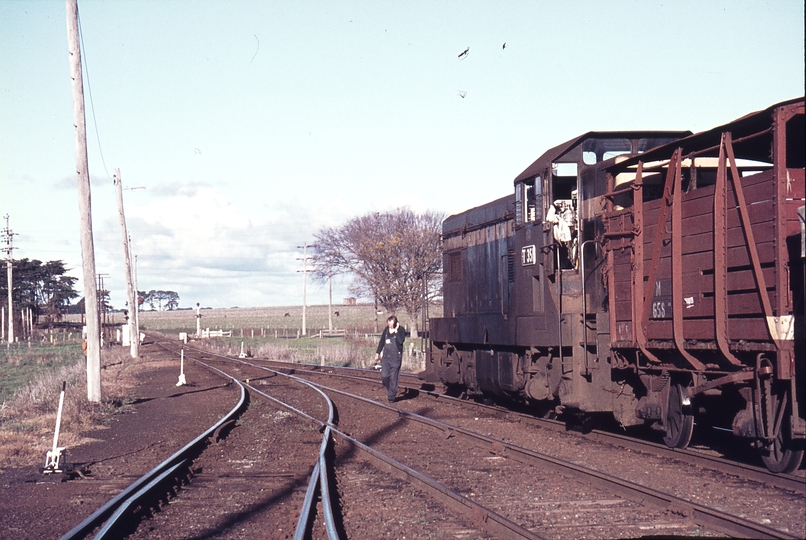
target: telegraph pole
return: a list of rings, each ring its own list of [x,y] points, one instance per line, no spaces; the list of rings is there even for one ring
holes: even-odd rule
[[[105,288],[104,277],[110,277],[109,274],[98,273],[97,275],[98,307],[98,312],[100,332],[100,338],[99,347],[103,348],[105,342],[104,337],[104,329],[107,324],[107,311],[105,302],[108,292]]]
[[[139,348],[140,333],[139,320],[139,309],[140,301],[138,289],[137,270],[137,255],[134,255],[133,276],[132,276],[136,299],[135,300],[134,314],[135,334],[135,338],[138,343]],[[131,240],[129,237],[129,246],[131,250]]]
[[[306,336],[307,332],[306,323],[306,292],[307,260],[308,260],[307,251],[308,245],[306,241],[302,246],[297,246],[297,248],[303,249],[303,255],[302,259],[296,259],[303,261],[303,270],[301,271],[303,274],[303,297],[302,320],[302,336]]]
[[[73,120],[75,131],[76,164],[79,198],[80,235],[82,256],[84,294],[87,331],[87,381],[88,401],[93,402],[101,402],[100,355],[100,334],[98,312],[98,297],[95,282],[95,263],[91,208],[91,197],[86,140],[86,127],[78,20],[78,11],[77,0],[66,0],[68,47],[74,109]]]
[[[328,317],[329,327],[329,331],[332,332],[333,330],[332,317],[333,313],[332,306],[332,275],[328,275],[329,293]]]
[[[125,218],[123,202],[122,187],[122,181],[120,173],[120,169],[115,169],[114,182],[116,186],[117,203],[122,235],[127,293],[127,298],[129,306],[129,317],[128,321],[130,348],[130,353],[132,358],[137,358],[139,355],[139,336],[135,337],[135,312],[137,300],[135,294],[131,261],[129,239]]]
[[[9,216],[7,213],[5,216],[6,225],[3,234],[3,240],[6,245],[4,249],[6,253],[7,263],[7,278],[8,300],[8,344],[14,343],[13,305],[12,304],[12,286],[13,282],[12,275],[12,265],[13,239],[14,234],[11,230],[9,224]]]

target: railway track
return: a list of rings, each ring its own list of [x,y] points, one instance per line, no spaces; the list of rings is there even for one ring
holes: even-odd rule
[[[86,537],[94,531],[98,531],[94,538],[112,538],[119,537],[125,529],[130,526],[132,517],[143,509],[143,501],[151,500],[155,495],[161,496],[186,480],[192,459],[200,454],[210,438],[216,436],[226,424],[233,421],[243,409],[246,403],[246,393],[244,387],[237,380],[231,379],[240,389],[240,397],[231,410],[216,422],[183,447],[150,471],[136,480],[79,524],[62,536],[62,540],[68,540]]]
[[[541,538],[585,534],[592,537],[615,537],[648,534],[725,534],[744,537],[798,538],[800,533],[780,529],[586,467],[534,451],[484,430],[507,413],[484,405],[469,416],[466,403],[427,391],[408,377],[410,389],[398,408],[380,403],[381,389],[376,375],[352,371],[348,377],[332,377],[325,383],[302,380],[325,375],[324,370],[247,361],[186,348],[189,357],[243,384],[248,408],[240,413],[238,425],[226,439],[189,461],[176,461],[175,469],[153,484],[156,491],[176,493],[166,507],[139,525],[132,538],[207,536],[244,537],[256,534],[250,527],[260,513],[277,528],[270,530],[297,538],[417,537],[416,528],[433,533],[435,528],[455,538]],[[262,442],[252,443],[251,453],[240,449],[238,438],[253,439],[257,430],[276,439],[272,448],[283,447],[285,457],[295,456],[283,471],[271,469],[265,455],[259,455]],[[310,384],[335,403],[337,414],[326,414],[325,399],[312,399]],[[250,503],[241,494],[257,494]],[[434,502],[422,498],[426,492]],[[399,520],[402,515],[417,519]]]
[[[339,479],[339,489],[330,494],[344,512],[342,518],[337,526],[342,538],[361,537],[367,533],[358,532],[366,521],[371,521],[367,516],[377,514],[377,507],[364,505],[365,498],[363,486],[350,488],[351,479],[357,476],[368,476],[363,463],[354,459],[356,453],[360,453],[362,460],[371,462],[386,474],[376,475],[375,482],[389,483],[390,477],[410,484],[416,491],[428,493],[439,503],[456,513],[456,518],[445,518],[443,509],[432,506],[415,510],[426,523],[440,523],[443,529],[463,531],[471,530],[474,538],[486,537],[490,534],[497,538],[541,538],[492,510],[477,503],[448,488],[429,477],[350,435],[329,422],[323,429],[330,429],[337,442],[339,468],[328,473]],[[288,384],[281,377],[293,380],[300,380],[296,376],[286,374],[247,362],[197,350],[209,362],[211,357],[231,364],[235,362],[242,377],[247,377],[247,388],[285,408],[298,414],[307,415],[304,411],[310,405],[298,396],[288,395]],[[411,534],[405,524],[399,524],[387,533],[394,537],[404,537]],[[362,417],[373,416],[378,412],[374,410],[347,415]],[[402,486],[395,484],[393,489],[386,489],[391,499]],[[414,501],[412,496],[409,500],[413,505],[422,507],[422,501]],[[339,420],[343,421],[345,414],[341,412]],[[375,405],[371,403],[370,408],[375,410]],[[379,533],[375,530],[370,536]]]
[[[572,471],[577,475],[585,478],[584,482],[591,483],[591,477],[606,491],[618,493],[628,499],[640,500],[644,502],[651,501],[654,506],[663,510],[671,509],[673,514],[679,514],[722,533],[743,536],[799,537],[800,533],[792,533],[754,522],[739,516],[719,511],[698,503],[655,490],[596,471],[586,470],[573,464],[561,463],[562,460],[546,461],[546,457],[492,438],[480,438],[471,431],[458,426],[438,423],[430,425],[450,434],[449,438],[461,433],[465,437],[476,437],[474,444],[488,447],[493,455],[492,459],[507,457],[514,457],[523,463],[530,463],[534,466],[544,468],[550,465],[562,470],[564,475]],[[324,390],[370,403],[375,407],[379,406],[374,400],[363,398],[335,388],[322,386]],[[391,411],[398,415],[409,417],[410,413],[403,412],[398,408],[392,406]],[[429,423],[433,421],[417,415],[417,422]],[[291,369],[286,364],[286,368],[302,375],[297,365]],[[349,418],[361,417],[361,414],[351,414]],[[429,440],[427,434],[423,434],[421,440]],[[253,366],[261,368],[266,366],[256,366],[253,362],[248,362]],[[377,385],[377,379],[369,381]]]
[[[661,456],[666,459],[671,459],[694,466],[719,472],[779,489],[787,490],[806,496],[806,476],[803,471],[793,474],[774,474],[765,468],[722,458],[695,450],[670,448],[666,445],[598,429],[580,431],[573,431],[575,435],[597,443],[609,445],[631,451]],[[498,405],[490,405],[475,401],[453,397],[430,389],[415,374],[401,374],[401,387],[410,392],[430,396],[442,400],[452,402],[461,407],[469,407],[505,418],[515,418],[520,422],[551,431],[564,433],[570,430],[565,422],[510,410]],[[329,367],[325,368],[315,365],[303,365],[272,361],[264,361],[278,369],[290,370],[301,375],[305,373],[318,374],[329,377],[338,377],[367,383],[373,385],[378,383],[380,377],[371,370],[355,368]]]
[[[293,538],[323,537],[334,538],[352,537],[344,529],[344,520],[337,524],[328,515],[332,515],[330,493],[335,490],[328,487],[328,479],[336,476],[331,460],[325,460],[332,432],[350,451],[357,449],[386,469],[443,499],[449,506],[468,515],[471,526],[456,520],[448,525],[455,530],[470,530],[476,538],[489,537],[481,531],[488,530],[503,538],[539,538],[489,510],[458,495],[334,428],[332,410],[324,421],[310,414],[311,399],[290,391],[288,381],[295,381],[300,386],[312,386],[304,380],[272,372],[271,395],[255,384],[265,386],[266,378],[252,382],[247,374],[245,384],[238,381],[244,374],[229,366],[230,373],[188,356],[186,360],[195,361],[237,382],[244,395],[238,407],[238,429],[233,429],[225,440],[192,457],[187,452],[190,445],[138,480],[67,534],[63,538],[82,538],[96,530],[95,538],[141,537],[149,538],[156,534],[164,538],[224,536],[240,537],[265,536],[266,530],[247,533],[243,526],[247,518],[256,513],[298,516]],[[318,424],[322,429],[309,430],[309,434],[324,431],[315,465],[304,473],[245,473],[242,465],[250,461],[233,455],[231,446],[244,426],[254,427],[266,418],[265,409],[255,422],[246,415],[260,410],[256,400],[258,396],[278,407]],[[242,500],[231,506],[232,492],[262,492],[266,488],[265,479],[285,479],[295,486],[286,486],[286,491],[294,491],[306,476],[310,479],[303,503],[283,509],[279,497],[268,498],[244,508]],[[194,440],[195,446],[214,435],[235,418],[230,413]],[[290,444],[299,444],[301,433],[292,433],[281,445],[298,463],[307,463]],[[442,510],[432,505],[429,509],[432,519],[437,519]],[[149,514],[154,514],[135,530],[136,522]],[[310,516],[325,515],[324,525]],[[223,461],[236,467],[219,467],[212,471]],[[343,477],[352,477],[348,463]],[[194,496],[193,491],[207,493],[207,497]],[[284,537],[291,537],[281,529],[273,529]],[[279,414],[280,418],[287,419],[291,414]],[[160,505],[163,511],[153,512]],[[281,376],[284,383],[276,383]],[[276,410],[271,416],[278,418]]]
[[[790,504],[794,504],[796,516],[798,507],[802,508],[805,488],[803,477],[798,475],[774,475],[764,469],[731,462],[689,451],[673,451],[663,446],[605,432],[593,432],[583,436],[589,442],[603,443],[632,452],[639,452],[654,457],[656,461],[668,461],[672,459],[674,464],[684,464],[694,469],[695,476],[699,475],[699,470],[703,468],[713,471],[714,480],[711,485],[719,485],[722,477],[728,478],[730,485],[740,484],[747,491],[754,491],[756,481],[773,490],[769,492],[771,500],[781,495],[774,490],[784,490],[792,493],[783,495],[790,498]],[[539,428],[546,428],[554,432],[566,431],[564,423],[536,418],[532,416],[515,413],[495,407],[447,398],[443,395],[418,389],[422,382],[410,377],[410,392],[420,395],[430,395],[443,402],[448,401],[464,407],[471,404],[474,409],[485,412],[497,418],[508,418],[511,423],[513,417],[520,423],[532,423]],[[311,373],[319,373],[321,377],[326,372],[348,372],[338,378],[354,381],[364,381],[370,388],[378,386],[377,375],[353,369],[322,368],[318,366],[290,366],[286,364],[284,368],[293,370],[296,374]],[[684,502],[669,500],[668,505],[689,515],[697,513]],[[761,516],[756,518],[762,525],[773,522],[769,517]],[[578,438],[583,435],[577,433],[563,433],[567,437]],[[793,534],[784,529],[782,535]],[[794,536],[800,536],[803,532],[795,532]],[[696,485],[702,482],[695,478]],[[750,534],[745,530],[744,535]]]

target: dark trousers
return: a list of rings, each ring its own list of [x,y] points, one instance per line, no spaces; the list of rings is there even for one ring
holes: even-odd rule
[[[381,379],[384,386],[387,390],[387,395],[389,402],[394,401],[397,391],[399,380],[399,376],[402,359],[402,354],[396,351],[390,355],[385,349],[382,359]]]

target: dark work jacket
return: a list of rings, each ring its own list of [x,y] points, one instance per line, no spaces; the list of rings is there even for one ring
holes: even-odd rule
[[[397,346],[399,352],[402,353],[403,349],[403,344],[405,340],[406,333],[405,329],[401,326],[398,327],[396,334],[390,333],[388,326],[383,330],[376,352],[378,354],[380,354],[384,347],[387,338],[393,339]]]

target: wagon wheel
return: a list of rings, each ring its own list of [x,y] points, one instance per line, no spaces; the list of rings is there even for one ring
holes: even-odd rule
[[[681,385],[673,385],[669,391],[669,398],[667,415],[665,420],[666,432],[664,439],[665,444],[670,447],[682,449],[687,447],[691,440],[693,432],[694,422],[693,414],[687,412],[683,400],[684,400],[685,390]]]
[[[772,443],[764,452],[769,452],[762,454],[762,459],[766,467],[773,473],[791,473],[798,469],[804,455],[804,440],[792,440],[790,431],[791,427],[789,417],[785,417],[778,432],[777,436],[773,439]]]

